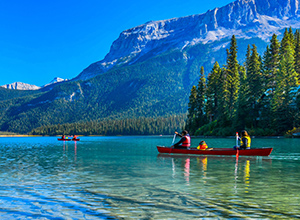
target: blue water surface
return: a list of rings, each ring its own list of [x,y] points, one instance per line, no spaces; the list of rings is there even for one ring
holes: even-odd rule
[[[67,142],[57,141],[57,137],[12,137],[0,138],[0,219],[245,219],[295,219],[300,218],[300,171],[300,139],[252,139],[252,147],[274,147],[273,151],[269,157],[241,157],[237,159],[233,156],[210,156],[162,155],[157,153],[156,145],[170,146],[174,137],[158,136],[140,136],[138,137],[81,137],[80,142]],[[217,139],[205,139],[209,147],[231,147],[235,145],[235,140],[231,138]],[[193,138],[192,143],[195,148],[200,141],[200,138]]]

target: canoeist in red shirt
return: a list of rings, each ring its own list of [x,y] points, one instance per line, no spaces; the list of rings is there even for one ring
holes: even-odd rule
[[[172,147],[174,148],[178,148],[189,149],[191,144],[191,140],[190,136],[186,130],[182,131],[182,133],[180,134],[177,132],[175,132],[175,134],[181,137],[180,141],[173,145]]]

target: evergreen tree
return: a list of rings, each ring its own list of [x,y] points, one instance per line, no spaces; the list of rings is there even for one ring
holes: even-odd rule
[[[280,47],[280,42],[279,42],[276,34],[273,34],[271,39],[270,42],[271,61],[272,65],[271,64],[271,69],[278,68],[279,64],[279,61],[280,57],[279,59]]]
[[[292,28],[290,26],[288,34],[289,38],[290,45],[293,51],[295,50],[295,40]]]
[[[197,105],[197,90],[196,86],[193,86],[191,90],[190,97],[189,95],[188,112],[186,128],[191,133],[196,130],[196,123]]]
[[[293,54],[294,50],[293,50],[292,46],[289,48],[287,48],[288,53],[287,53],[285,57],[286,61],[286,67],[287,73],[285,78],[286,82],[285,88],[286,94],[286,98],[289,103],[288,104],[292,103],[294,99],[296,96],[296,88],[298,85],[298,75],[296,71],[295,70],[295,60]]]
[[[271,41],[270,48],[270,59],[268,63],[264,65],[268,65],[269,71],[270,69],[269,75],[267,78],[267,88],[270,88],[273,93],[275,89],[275,80],[276,74],[278,70],[280,57],[279,55],[280,49],[280,44],[277,38],[277,34],[273,34]]]
[[[295,71],[297,72],[298,76],[298,81],[300,81],[300,34],[299,30],[296,30],[295,35],[295,52],[294,56],[295,66]]]
[[[247,49],[246,56],[245,66],[244,64],[245,68],[246,73],[247,72],[249,68],[250,59],[251,53],[251,47],[248,43]]]
[[[249,105],[250,103],[249,115],[248,117],[252,118],[252,123],[247,126],[251,127],[257,127],[257,120],[259,117],[259,105],[260,99],[262,96],[264,92],[263,80],[263,76],[261,70],[261,64],[259,56],[257,52],[257,46],[253,45],[251,57],[250,56],[249,68],[247,72],[247,79],[249,86],[248,99]]]
[[[271,101],[273,97],[274,91],[275,93],[276,79],[276,75],[278,71],[279,67],[279,61],[280,57],[279,53],[280,49],[280,44],[277,38],[277,34],[273,34],[272,38],[270,41],[270,46],[267,46],[266,50],[264,54],[262,66],[262,70],[264,85],[264,93],[260,99],[260,107],[259,109],[260,113],[260,127],[263,128],[269,129],[271,121]]]
[[[280,51],[280,55],[281,57],[286,55],[288,53],[292,53],[293,56],[294,54],[294,42],[293,38],[294,39],[293,35],[291,36],[292,32],[291,34],[287,29],[286,27],[284,34],[284,35],[281,41]]]
[[[268,45],[264,54],[261,66],[262,76],[264,82],[263,85],[263,93],[260,99],[260,126],[263,128],[267,128],[270,123],[270,108],[271,94],[272,90],[270,89],[271,85],[270,81],[271,82],[275,83],[275,79],[272,73],[272,63],[271,61],[272,57],[271,50],[269,46]]]
[[[272,100],[273,124],[279,134],[287,130],[292,128],[293,122],[293,118],[297,110],[296,105],[296,88],[298,84],[298,79],[297,74],[294,68],[294,56],[293,49],[288,43],[285,49],[285,53],[282,57],[280,62],[279,69],[278,73],[276,77],[276,87],[273,99]]]
[[[196,107],[196,124],[197,128],[201,127],[202,126],[207,122],[206,120],[204,108],[205,108],[205,101],[206,85],[206,81],[204,73],[204,68],[202,65],[200,73],[200,77],[197,88]]]
[[[219,81],[220,89],[218,93],[217,98],[219,100],[218,105],[217,112],[218,118],[217,118],[219,126],[224,127],[230,127],[232,126],[232,122],[231,111],[232,109],[230,105],[231,92],[230,91],[230,80],[227,79],[230,77],[226,68],[222,68],[220,72],[220,76]]]
[[[229,120],[233,120],[236,115],[237,103],[239,87],[239,65],[237,59],[237,44],[236,39],[234,34],[231,39],[230,48],[228,52],[226,53],[228,54],[227,58],[226,73],[224,77],[225,82],[224,87],[225,91],[226,89],[225,96],[226,94],[225,100],[227,101],[226,106],[228,106],[228,112]]]
[[[282,40],[281,39],[280,52],[281,57],[286,54],[286,50],[285,50],[290,43],[290,36],[288,32],[288,30],[286,27],[285,29]],[[280,60],[281,62],[281,59]]]
[[[236,130],[241,130],[246,129],[246,124],[247,124],[246,120],[247,120],[249,114],[248,97],[249,83],[248,85],[246,71],[245,67],[241,66],[239,71],[240,73],[240,85],[238,101],[238,106],[236,122],[235,124]]]
[[[269,45],[268,45],[265,52],[264,53],[262,64],[262,69],[264,77],[265,78],[267,82],[265,83],[268,85],[268,83],[270,80],[272,64],[271,61],[271,51],[269,47]],[[267,87],[266,89],[268,89],[268,86]]]
[[[220,79],[221,73],[221,69],[217,61],[215,63],[211,72],[208,76],[207,88],[206,95],[207,100],[206,109],[207,118],[209,119],[209,122],[212,122],[213,120],[218,118],[218,110],[217,112],[219,101],[219,96],[218,96],[221,92],[220,93],[221,87],[221,83]]]

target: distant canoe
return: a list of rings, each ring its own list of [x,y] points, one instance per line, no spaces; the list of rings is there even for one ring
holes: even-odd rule
[[[238,150],[234,150],[233,148],[214,148],[211,150],[200,150],[193,148],[195,149],[175,149],[170,147],[158,146],[157,147],[159,153],[176,154],[181,154],[200,155],[236,155]],[[274,148],[257,148],[255,149],[239,150],[238,154],[241,156],[269,156]]]
[[[80,141],[80,139],[79,138],[75,139],[69,138],[71,139],[66,139],[58,138],[58,141]]]

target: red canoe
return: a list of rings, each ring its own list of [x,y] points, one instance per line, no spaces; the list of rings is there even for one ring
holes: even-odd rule
[[[232,148],[214,148],[211,150],[200,150],[193,148],[195,149],[175,149],[170,147],[158,146],[157,147],[159,153],[176,154],[183,154],[202,155],[235,155],[237,154],[237,150],[233,150]],[[274,148],[259,148],[257,149],[256,149],[239,150],[239,155],[246,156],[269,156]]]
[[[80,139],[76,138],[78,139],[71,139],[73,138],[67,139],[58,138],[58,141],[80,141]]]

